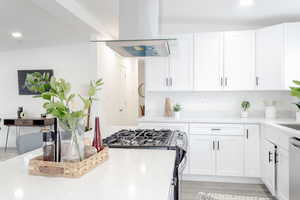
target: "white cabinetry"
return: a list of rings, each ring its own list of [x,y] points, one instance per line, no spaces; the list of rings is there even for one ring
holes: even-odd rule
[[[286,150],[280,147],[277,150],[277,196],[279,200],[289,200],[289,152]]]
[[[194,58],[195,64],[194,62],[195,72],[194,76],[195,84],[195,90],[221,90],[223,87],[222,81],[223,83],[223,33],[200,33],[195,35],[195,47]]]
[[[253,90],[255,85],[255,78],[254,74],[255,70],[255,35],[254,31],[240,31],[236,32],[225,32],[224,35],[224,88],[230,90]]]
[[[261,90],[282,90],[289,89],[289,86],[293,86],[292,81],[300,79],[299,75],[300,71],[299,67],[300,63],[299,59],[300,43],[299,35],[300,33],[300,23],[287,23],[264,28],[256,31],[256,66],[257,88]]]
[[[245,134],[245,176],[248,177],[260,177],[260,130],[258,125],[245,125],[245,130],[244,128]]]
[[[275,195],[276,189],[276,184],[275,164],[275,155],[276,149],[274,144],[267,140],[263,140],[263,142],[262,147],[263,145],[262,154],[262,167],[263,165],[262,174],[262,179],[265,184],[269,190],[273,195]]]
[[[175,90],[179,91],[192,90],[193,88],[193,39],[193,34],[185,34],[183,35],[169,36],[172,38],[177,38],[177,40],[169,42],[171,56],[167,57],[145,58],[145,71],[146,91],[158,91]]]
[[[243,130],[242,126],[238,125],[219,125],[197,124],[191,124],[190,127],[190,174],[207,175],[230,176],[243,176],[244,148]]]

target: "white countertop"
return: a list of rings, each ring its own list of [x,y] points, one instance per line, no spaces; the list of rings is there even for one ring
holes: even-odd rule
[[[175,151],[168,150],[116,149],[110,149],[109,154],[110,158],[106,162],[94,169],[89,173],[78,179],[42,177],[28,175],[27,170],[27,164],[29,159],[36,155],[40,154],[40,149],[9,160],[0,164],[0,199],[7,200],[86,200],[90,199],[113,200],[167,200],[174,167],[175,157]]]
[[[285,132],[291,137],[300,137],[300,131],[282,126],[279,124],[300,124],[300,122],[298,122],[294,119],[290,118],[277,119],[255,118],[251,118],[229,117],[221,117],[217,118],[201,117],[183,117],[179,119],[175,119],[174,117],[165,117],[154,116],[150,117],[143,117],[138,119],[138,123],[220,123],[241,124],[261,124],[270,125],[280,129]]]

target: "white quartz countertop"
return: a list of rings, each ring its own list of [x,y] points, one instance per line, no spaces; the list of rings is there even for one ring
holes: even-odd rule
[[[255,118],[250,118],[228,117],[211,118],[207,117],[183,117],[179,119],[176,119],[172,117],[157,117],[153,116],[151,117],[143,117],[138,119],[138,123],[210,123],[215,124],[219,123],[240,124],[255,124],[268,125],[273,126],[282,130],[283,131],[291,137],[300,137],[300,131],[283,126],[281,125],[286,124],[300,124],[300,122],[298,122],[294,119],[290,118],[277,119]]]
[[[4,162],[0,164],[0,199],[7,200],[86,200],[90,199],[109,200],[167,200],[175,163],[175,151],[169,150],[115,149],[109,149],[109,160],[91,171],[91,172],[78,179],[45,177],[35,176],[28,175],[27,168],[27,164],[29,159],[41,153],[41,150],[37,150],[12,159]]]

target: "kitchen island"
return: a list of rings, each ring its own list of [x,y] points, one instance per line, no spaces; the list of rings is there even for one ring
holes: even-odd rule
[[[168,200],[170,186],[173,176],[173,172],[175,160],[175,151],[170,150],[128,149],[109,149],[109,158],[106,162],[94,169],[89,173],[80,178],[75,179],[65,178],[32,176],[28,174],[27,166],[29,159],[37,155],[41,154],[41,150],[37,150],[17,157],[4,162],[0,164],[0,175],[1,179],[0,188],[0,199],[7,200],[86,200],[90,199],[99,200],[164,200]]]

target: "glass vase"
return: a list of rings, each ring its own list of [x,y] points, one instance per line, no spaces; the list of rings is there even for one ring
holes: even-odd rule
[[[70,119],[66,121],[60,121],[61,135],[61,140],[62,138],[61,145],[61,160],[64,162],[79,162],[83,160],[84,160],[84,136],[83,138],[84,132],[84,127],[81,123],[81,119]]]

